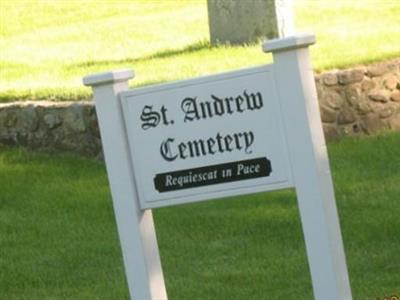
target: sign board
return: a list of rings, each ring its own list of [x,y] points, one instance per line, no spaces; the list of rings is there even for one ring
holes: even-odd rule
[[[292,186],[285,132],[282,127],[282,117],[271,66],[263,66],[224,74],[147,88],[136,89],[121,93],[122,108],[140,203],[142,208],[152,208],[169,205],[276,189]]]
[[[313,35],[302,35],[267,42],[263,46],[264,52],[272,52],[274,64],[168,84],[132,90],[128,90],[128,80],[134,76],[130,70],[96,74],[84,78],[84,84],[93,87],[104,153],[130,294],[133,300],[168,300],[160,260],[151,208],[249,193],[294,187],[296,191],[315,298],[319,300],[350,300],[352,299],[329,165],[318,105],[314,79],[309,57],[308,46],[316,42]]]

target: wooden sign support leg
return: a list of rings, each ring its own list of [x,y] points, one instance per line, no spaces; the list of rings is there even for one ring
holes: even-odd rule
[[[272,52],[273,56],[275,77],[281,106],[285,120],[285,129],[287,133],[292,169],[299,206],[311,274],[315,300],[341,300],[352,299],[337,211],[334,197],[334,193],[324,137],[322,129],[313,73],[309,57],[308,45],[315,43],[315,37],[311,35],[304,35],[266,42],[263,46],[264,52]]]
[[[114,72],[104,73],[87,76],[83,80],[84,85],[93,86],[94,97],[96,105],[96,111],[99,123],[108,176],[111,188],[114,208],[129,289],[131,300],[167,300],[167,297],[158,249],[152,214],[151,210],[140,210],[126,135],[118,93],[128,89],[128,80],[133,77],[133,72],[129,70]]]

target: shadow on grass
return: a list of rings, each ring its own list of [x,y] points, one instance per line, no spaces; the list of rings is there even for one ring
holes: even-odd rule
[[[167,49],[148,55],[140,57],[134,58],[128,58],[116,60],[103,60],[89,61],[78,63],[72,64],[67,66],[68,69],[79,68],[83,68],[95,66],[101,66],[115,64],[123,64],[127,63],[132,64],[132,63],[150,61],[148,60],[167,58],[179,55],[197,52],[202,50],[214,48],[215,46],[210,45],[209,41],[203,40],[192,44],[182,48],[176,49]]]

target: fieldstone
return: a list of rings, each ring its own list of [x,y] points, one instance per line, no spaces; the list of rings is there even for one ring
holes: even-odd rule
[[[99,139],[90,134],[84,134],[82,138],[82,143],[81,143],[83,146],[81,151],[85,154],[85,155],[94,157],[94,156],[98,154],[100,148],[100,144],[97,142],[101,139]]]
[[[392,116],[389,120],[389,127],[394,130],[400,130],[400,112],[398,112],[398,113]]]
[[[389,101],[390,97],[390,95],[388,91],[386,90],[372,90],[368,95],[369,98],[374,101],[380,102],[384,102],[384,103]]]
[[[339,109],[342,105],[344,101],[344,100],[340,94],[334,91],[329,91],[325,93],[324,93],[321,98],[321,105],[323,105],[333,109]]]
[[[354,124],[352,126],[353,133],[357,133],[358,134],[362,132],[361,129],[361,128],[358,123]]]
[[[91,133],[96,137],[100,138],[100,134],[98,122],[96,115],[97,114],[94,114],[89,117],[88,127]]]
[[[21,146],[28,147],[30,146],[28,142],[28,137],[29,139],[28,133],[23,131],[19,131],[15,132],[15,141],[17,145]]]
[[[85,122],[84,121],[82,107],[77,105],[74,105],[67,109],[63,119],[64,119],[64,122],[68,128],[75,132],[81,132],[79,133],[85,132],[86,128]]]
[[[391,106],[386,105],[386,106],[381,109],[378,113],[381,118],[386,118],[390,116],[394,113],[395,109]]]
[[[34,148],[39,148],[43,147],[44,148],[49,147],[50,144],[51,146],[51,137],[48,131],[44,130],[39,130],[35,132],[28,135],[28,143],[29,147]]]
[[[368,75],[371,77],[375,77],[380,76],[390,71],[390,70],[386,64],[373,64],[375,65],[368,66],[367,69]]]
[[[375,83],[375,88],[373,89],[385,89],[383,82],[383,77],[381,76],[377,77],[373,77],[371,80]]]
[[[39,126],[39,119],[35,108],[33,105],[29,105],[25,107],[22,107],[21,109],[18,117],[18,121],[17,126],[20,126],[25,129],[31,132],[34,132]]]
[[[339,127],[339,131],[341,136],[352,136],[359,135],[361,132],[360,126],[357,124],[353,124],[349,125],[344,125]]]
[[[6,123],[7,121],[8,115],[6,110],[2,110],[4,111],[0,111],[0,127],[1,127],[0,129],[4,127],[6,127]]]
[[[51,132],[52,142],[54,146],[55,149],[62,149],[63,141],[65,138],[65,132],[61,130],[55,130]]]
[[[355,70],[350,70],[342,71],[338,73],[338,79],[340,84],[344,85],[348,84],[362,81],[364,77],[364,70],[360,69],[353,69]]]
[[[376,83],[372,80],[368,78],[364,79],[361,85],[362,91],[369,91],[375,88],[376,87]]]
[[[343,125],[353,123],[356,121],[356,117],[353,111],[349,108],[345,108],[339,112],[337,121],[339,125]]]
[[[47,113],[43,118],[44,121],[46,125],[49,129],[52,129],[60,125],[62,122],[61,118],[57,115],[51,113]]]
[[[363,115],[368,113],[372,111],[372,109],[368,102],[364,101],[360,101],[358,104],[357,102],[356,109],[359,113],[359,114]]]
[[[336,118],[336,111],[330,108],[325,106],[321,106],[320,109],[321,118],[322,122],[327,123],[331,123],[335,122]]]
[[[368,134],[370,134],[378,132],[382,130],[383,129],[387,128],[387,126],[384,121],[380,119],[378,115],[374,114],[368,114],[368,115],[361,119],[361,126],[364,132]]]
[[[388,89],[392,90],[396,89],[396,88],[398,81],[396,77],[395,76],[391,76],[387,78],[384,81],[384,86]]]
[[[95,158],[96,160],[100,161],[104,161],[105,159],[102,147],[100,147],[98,152]]]
[[[396,102],[400,102],[400,91],[395,91],[393,92],[392,92],[390,96],[391,100]]]
[[[400,58],[399,60],[398,58],[393,61],[387,64],[387,68],[388,68],[390,72],[399,72],[400,70]]]
[[[351,106],[355,106],[359,101],[360,93],[358,89],[359,88],[353,87],[355,86],[351,86],[345,89],[345,93],[347,101]]]
[[[15,112],[14,111],[10,111],[10,112],[5,111],[2,113],[2,117],[0,117],[0,125],[3,124],[5,125],[3,126],[10,128],[10,127],[14,127],[17,122],[17,117]]]
[[[318,100],[321,101],[323,99],[324,95],[324,89],[322,85],[320,84],[316,84],[316,88]]]
[[[323,124],[323,128],[324,134],[326,140],[331,141],[336,139],[340,136],[338,131],[336,127],[331,125]]]
[[[338,77],[336,73],[326,73],[322,75],[323,81],[323,82],[326,86],[330,86],[337,85],[338,83]]]

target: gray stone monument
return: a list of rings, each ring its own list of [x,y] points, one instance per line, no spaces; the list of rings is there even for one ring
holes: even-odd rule
[[[260,39],[271,39],[281,37],[285,37],[293,34],[293,27],[292,0],[208,0],[208,9],[210,36],[211,44],[227,43],[232,44],[243,44],[256,42]]]

